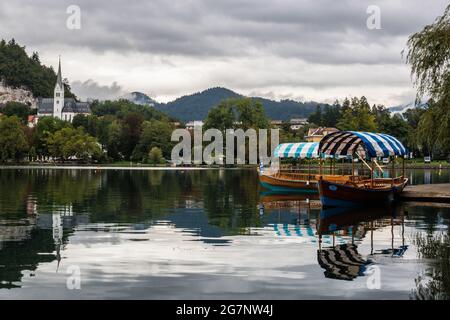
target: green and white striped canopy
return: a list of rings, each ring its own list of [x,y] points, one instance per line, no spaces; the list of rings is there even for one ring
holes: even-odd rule
[[[274,152],[274,157],[285,158],[298,158],[303,159],[308,158],[319,158],[319,154],[318,152],[319,146],[319,142],[302,142],[300,143],[287,143],[281,144],[277,146]]]

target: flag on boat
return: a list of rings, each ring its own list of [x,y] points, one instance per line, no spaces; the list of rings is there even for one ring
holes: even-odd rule
[[[319,156],[318,150],[319,150],[319,142],[302,142],[300,143],[287,143],[281,144],[277,146],[274,152],[274,157],[285,158],[298,158],[302,159],[307,158],[318,158]]]
[[[320,141],[319,152],[324,155],[351,156],[356,153],[360,154],[365,153],[372,158],[378,157],[401,156],[407,155],[408,151],[399,140],[392,136],[386,134],[365,132],[347,131],[339,131],[328,134]]]

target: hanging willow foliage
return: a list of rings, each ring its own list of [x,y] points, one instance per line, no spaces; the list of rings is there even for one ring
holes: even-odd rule
[[[405,61],[411,65],[411,74],[417,89],[416,103],[419,103],[425,96],[428,100],[428,108],[426,112],[419,123],[418,132],[423,144],[427,145],[432,153],[436,147],[445,152],[450,151],[449,145],[450,139],[450,5],[448,5],[442,16],[438,17],[433,24],[427,26],[421,31],[416,33],[409,37],[407,44],[408,50]]]
[[[418,89],[418,98],[421,98],[424,94],[428,94],[436,101],[440,100],[449,91],[450,77],[450,4],[442,16],[438,17],[433,24],[427,26],[421,31],[410,36],[407,43],[408,48],[408,52],[406,56],[406,62],[412,66],[411,74]]]

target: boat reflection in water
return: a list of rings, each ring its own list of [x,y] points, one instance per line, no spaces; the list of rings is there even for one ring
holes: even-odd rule
[[[358,277],[370,274],[370,266],[375,265],[384,259],[401,258],[408,248],[405,244],[404,233],[404,212],[402,208],[351,209],[342,207],[321,209],[319,214],[320,202],[311,195],[282,195],[261,193],[260,211],[263,215],[265,209],[272,209],[291,208],[291,212],[298,213],[293,225],[279,222],[273,222],[275,234],[281,237],[301,237],[304,242],[317,245],[317,261],[320,267],[325,270],[324,274],[326,278],[350,281]],[[374,230],[391,226],[391,247],[374,250]],[[365,256],[358,252],[358,246],[368,235],[370,239],[370,253]],[[402,243],[400,247],[394,247],[394,229],[395,225],[401,225]]]
[[[326,271],[324,273],[327,278],[331,278],[345,280],[351,280],[359,276],[365,275],[369,265],[376,264],[380,257],[401,257],[407,249],[404,240],[404,216],[402,211],[400,223],[395,216],[395,211],[391,209],[372,209],[361,211],[342,208],[336,208],[332,209],[323,209],[320,214],[318,229],[319,239],[318,261],[320,266]],[[374,230],[385,227],[390,224],[391,226],[391,248],[383,249],[374,252],[373,246],[374,236]],[[368,233],[370,233],[371,252],[365,259],[358,252],[355,239],[362,240]],[[394,236],[393,229],[395,224],[401,224],[402,228],[402,245],[398,248],[394,248]],[[335,245],[334,241],[335,235],[346,235],[352,237],[349,243]],[[321,239],[323,235],[329,235],[331,234],[333,238],[333,246],[323,248]]]

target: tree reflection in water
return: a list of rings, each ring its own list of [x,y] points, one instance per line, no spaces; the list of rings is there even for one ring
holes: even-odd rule
[[[20,286],[24,274],[33,275],[40,263],[52,263],[56,273],[58,261],[64,261],[66,246],[75,232],[79,235],[84,231],[109,232],[112,237],[125,230],[151,232],[153,226],[161,223],[188,233],[190,237],[209,245],[233,245],[236,235],[258,235],[269,240],[268,251],[272,243],[298,243],[300,247],[306,244],[320,247],[314,262],[316,267],[322,263],[326,275],[339,279],[339,274],[345,274],[348,280],[364,274],[364,266],[371,261],[401,257],[409,244],[402,240],[402,246],[394,248],[394,243],[383,243],[382,250],[373,250],[368,255],[361,254],[360,241],[368,236],[373,243],[373,230],[391,227],[392,238],[394,225],[403,225],[403,212],[394,217],[388,211],[380,212],[339,212],[321,211],[315,205],[320,202],[314,195],[302,196],[288,195],[260,194],[256,172],[252,170],[217,170],[195,171],[184,170],[174,171],[159,170],[155,171],[44,169],[0,170],[0,288],[11,288]],[[447,229],[448,222],[439,223],[435,209],[421,208],[408,212],[408,223],[411,229],[420,231],[414,242],[426,269],[417,279],[417,288],[410,294],[414,298],[437,299],[449,298],[449,236]],[[349,267],[336,273],[342,261]],[[450,211],[444,211],[443,216],[448,221]],[[325,265],[331,266],[328,274]],[[255,240],[247,238],[250,244]],[[330,263],[333,258],[337,264]]]
[[[427,259],[431,259],[429,264],[421,274],[415,279],[416,289],[413,290],[411,296],[414,299],[439,300],[446,299],[450,299],[450,244],[449,229],[445,232],[439,231],[436,233],[426,233],[428,234],[417,233],[414,242],[418,249],[419,258]]]

